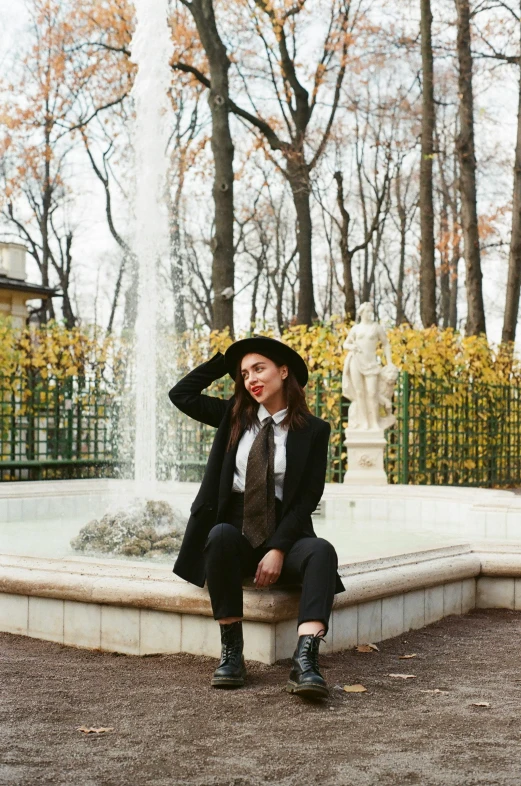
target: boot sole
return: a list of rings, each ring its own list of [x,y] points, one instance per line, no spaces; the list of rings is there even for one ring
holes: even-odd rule
[[[297,695],[306,698],[316,699],[321,698],[326,698],[329,696],[329,692],[328,688],[317,684],[312,684],[299,685],[289,680],[286,686],[286,691],[291,694]]]
[[[238,688],[244,686],[244,678],[212,678],[211,682],[211,686],[217,688]]]

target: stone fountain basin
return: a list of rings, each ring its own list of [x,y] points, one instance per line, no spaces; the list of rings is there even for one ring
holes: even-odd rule
[[[435,487],[367,487],[359,489],[330,484],[315,518],[316,533],[331,540],[337,549],[346,592],[337,596],[325,650],[342,650],[358,643],[377,642],[450,615],[490,606],[521,608],[521,498],[508,491]],[[171,559],[165,563],[111,558],[78,557],[68,547],[68,541],[82,523],[82,509],[88,519],[103,513],[109,503],[130,496],[132,488],[123,481],[83,481],[1,484],[0,493],[0,630],[47,639],[70,645],[137,655],[180,652],[219,656],[218,625],[212,620],[208,593],[177,578],[171,572]],[[294,647],[299,592],[289,588],[260,590],[245,586],[245,617],[246,657],[268,663],[290,656]],[[164,483],[157,493],[187,515],[198,484]]]

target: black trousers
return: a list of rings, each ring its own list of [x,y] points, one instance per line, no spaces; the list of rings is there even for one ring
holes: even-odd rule
[[[232,494],[231,502],[226,512],[228,521],[216,525],[210,531],[204,551],[208,587],[215,619],[243,616],[243,597],[242,580],[255,574],[258,564],[268,550],[262,546],[254,548],[242,534],[243,494]],[[306,537],[297,541],[285,555],[281,574],[276,584],[302,584],[302,590],[300,602],[298,624],[309,621],[321,621],[327,633],[334,596],[338,561],[336,551],[329,542],[321,538]],[[277,522],[280,517],[281,504],[277,499]]]

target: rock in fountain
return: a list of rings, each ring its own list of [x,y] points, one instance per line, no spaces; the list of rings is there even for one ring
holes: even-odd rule
[[[107,513],[100,519],[94,519],[82,528],[79,533],[71,542],[72,548],[85,554],[106,553],[129,556],[155,558],[174,553],[179,549],[186,523],[185,519],[165,501],[134,500],[126,509]]]

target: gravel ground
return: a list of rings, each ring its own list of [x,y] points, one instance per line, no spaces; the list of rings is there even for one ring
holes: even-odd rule
[[[0,699],[0,784],[74,784],[80,786],[162,786],[185,783],[195,786],[331,785],[356,786],[419,784],[423,786],[521,785],[521,680],[520,659],[521,613],[493,610],[451,618],[382,643],[379,652],[362,653],[346,652],[322,657],[323,672],[332,688],[330,700],[310,704],[284,692],[289,661],[271,667],[250,663],[247,687],[237,691],[217,691],[208,685],[216,660],[185,655],[140,658],[76,650],[27,638],[0,634],[1,686]],[[111,732],[85,735],[77,727],[114,727]],[[343,692],[343,685],[362,683],[368,691],[356,694]],[[390,673],[413,674],[415,679],[391,678]],[[415,653],[417,657],[400,661],[399,655]],[[488,702],[490,707],[476,707],[473,703]]]

